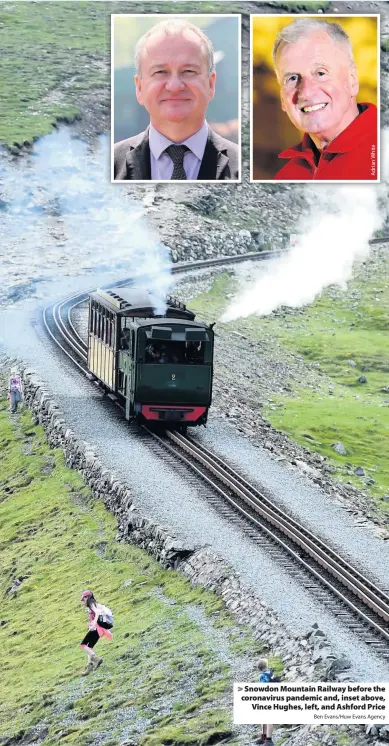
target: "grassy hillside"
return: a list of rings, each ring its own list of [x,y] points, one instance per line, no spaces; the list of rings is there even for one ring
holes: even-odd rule
[[[389,510],[389,502],[384,496],[389,494],[389,464],[387,456],[387,446],[389,435],[389,251],[383,249],[375,252],[370,260],[357,269],[346,291],[333,287],[327,290],[312,304],[303,309],[276,311],[270,316],[261,318],[254,316],[216,327],[220,333],[238,332],[250,340],[274,340],[274,344],[282,346],[277,355],[284,359],[286,368],[289,360],[295,363],[295,355],[300,356],[311,367],[317,368],[315,387],[304,385],[303,375],[300,385],[286,375],[285,384],[291,389],[285,395],[275,391],[270,400],[264,401],[264,414],[275,427],[283,430],[299,443],[328,457],[338,476],[368,490],[385,510]],[[211,293],[197,297],[191,305],[201,316],[213,320],[219,317],[226,304],[226,298],[236,291],[236,282],[225,274],[215,282]],[[339,441],[345,446],[346,453],[343,457],[334,451],[333,444]],[[354,473],[359,466],[365,472],[359,476]],[[261,372],[261,360],[258,354],[258,371]],[[363,376],[367,382],[359,381]]]
[[[78,110],[77,100],[88,90],[108,85],[108,68],[100,62],[108,62],[109,28],[109,17],[105,3],[76,2],[22,3],[4,4],[0,8],[0,21],[2,30],[1,81],[0,93],[7,116],[1,119],[0,132],[0,141],[10,145],[14,142],[22,143],[52,130],[52,124],[58,116],[74,117]]]
[[[89,100],[91,105],[98,95],[109,106],[110,17],[111,13],[188,13],[188,4],[184,2],[95,2],[91,1],[59,2],[32,2],[21,0],[17,3],[0,3],[0,28],[2,33],[0,67],[0,96],[2,103],[2,116],[0,120],[0,142],[8,145],[30,143],[35,138],[50,132],[57,117],[72,120],[79,113],[81,104]],[[190,2],[189,13],[226,13],[225,2]],[[328,3],[318,2],[294,3],[279,3],[280,9],[313,10],[325,7]],[[228,13],[244,12],[244,5],[238,2],[229,2]]]
[[[0,544],[1,562],[0,663],[2,690],[0,709],[0,744],[11,736],[28,744],[40,736],[42,746],[65,744],[113,746],[133,737],[139,746],[160,746],[164,744],[208,744],[231,734],[232,666],[247,654],[250,662],[260,649],[247,634],[236,628],[217,596],[193,588],[174,571],[165,571],[143,551],[115,541],[115,522],[102,503],[93,500],[78,474],[66,468],[61,451],[48,449],[42,428],[33,426],[28,411],[11,417],[4,399],[0,400]],[[104,665],[86,679],[80,676],[86,657],[78,645],[86,631],[86,615],[78,600],[84,587],[95,589],[96,596],[115,610],[114,641],[99,641],[98,652],[104,656]]]
[[[32,142],[33,138],[50,132],[57,117],[75,118],[79,111],[80,103],[90,96],[91,103],[99,90],[104,90],[106,101],[109,106],[110,74],[109,70],[110,52],[110,13],[179,12],[175,3],[163,2],[156,4],[118,2],[43,2],[33,3],[21,1],[16,3],[0,5],[0,27],[2,31],[2,52],[0,64],[0,95],[6,115],[0,119],[0,142],[11,146],[16,143]],[[218,3],[199,3],[192,4],[192,12],[201,7],[200,12],[213,12]]]

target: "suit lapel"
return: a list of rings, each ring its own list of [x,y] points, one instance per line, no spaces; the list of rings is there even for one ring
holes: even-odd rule
[[[229,175],[229,159],[225,148],[219,145],[219,136],[210,129],[209,130],[208,137],[197,180],[219,180],[225,172],[228,179]],[[139,135],[139,141],[127,152],[126,157],[127,174],[126,178],[130,180],[151,180],[151,162],[148,129]]]
[[[229,159],[227,155],[219,151],[218,155],[218,159],[216,173],[216,179],[218,180],[226,167],[227,167],[229,163]]]
[[[134,180],[151,180],[151,165],[148,130],[143,134],[141,141],[126,154],[127,172],[127,179]]]
[[[217,135],[214,139],[214,134],[212,130],[209,130],[208,137],[197,180],[215,180],[220,179],[220,176],[228,165],[229,159],[226,153],[218,149],[217,144]]]

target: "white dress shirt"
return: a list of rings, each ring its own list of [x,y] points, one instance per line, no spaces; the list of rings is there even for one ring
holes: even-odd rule
[[[151,164],[151,180],[170,180],[173,173],[174,165],[172,160],[169,155],[165,152],[166,148],[173,144],[178,145],[185,145],[190,149],[184,155],[183,165],[188,180],[196,180],[198,176],[208,137],[208,126],[205,120],[202,127],[194,134],[185,140],[179,143],[171,141],[157,130],[150,123],[149,132],[149,141]]]

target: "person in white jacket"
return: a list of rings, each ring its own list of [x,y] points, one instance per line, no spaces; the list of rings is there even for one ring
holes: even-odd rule
[[[99,667],[102,663],[103,659],[98,657],[93,650],[100,637],[105,637],[112,640],[112,634],[111,630],[113,626],[113,614],[109,608],[97,602],[92,591],[86,589],[81,596],[81,602],[87,607],[89,617],[87,633],[81,642],[81,648],[88,654],[88,664],[82,675],[87,675]]]

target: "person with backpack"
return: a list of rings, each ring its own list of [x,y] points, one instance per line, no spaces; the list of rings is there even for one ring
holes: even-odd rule
[[[101,637],[105,637],[108,639],[112,639],[113,617],[112,611],[107,607],[97,601],[94,596],[93,592],[89,590],[84,590],[81,596],[81,602],[87,607],[89,617],[87,634],[81,642],[81,648],[88,654],[88,663],[82,675],[87,675],[98,668],[103,663],[103,659],[98,657],[95,653],[93,648]]]
[[[268,664],[268,660],[263,658],[259,660],[258,667],[260,674],[258,681],[261,683],[275,683],[281,680],[279,678],[273,675],[273,671],[269,668]],[[274,746],[273,739],[272,741],[273,727],[275,726],[267,724],[268,725],[262,725],[262,732],[257,741],[257,743],[266,746]]]

